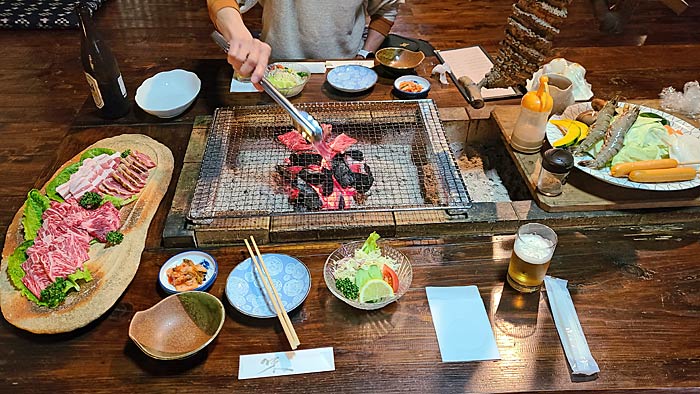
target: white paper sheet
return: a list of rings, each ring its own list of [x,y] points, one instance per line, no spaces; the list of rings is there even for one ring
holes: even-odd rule
[[[476,286],[458,286],[456,287],[426,287],[426,292],[443,362],[498,360],[500,356],[489,320],[482,299]]]
[[[271,353],[244,355],[240,356],[239,365],[238,380],[248,379],[299,374],[331,371],[335,370],[333,347],[294,351]]]
[[[329,61],[331,60],[325,62],[325,68],[331,69],[343,65],[358,65],[370,68],[374,68],[374,60],[364,60],[358,59],[356,60],[337,60]]]
[[[469,47],[457,49],[436,51],[451,70],[453,75],[458,79],[463,76],[467,76],[477,84],[491,69],[494,66],[490,59],[480,46]],[[484,99],[517,96],[518,94],[514,89],[508,88],[486,89],[482,88],[481,92]]]

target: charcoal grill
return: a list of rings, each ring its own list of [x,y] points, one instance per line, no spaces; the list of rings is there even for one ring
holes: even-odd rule
[[[363,212],[442,209],[452,213],[465,213],[472,203],[449,147],[433,100],[398,101],[311,103],[299,104],[298,108],[307,111],[319,121],[333,125],[333,136],[343,132],[359,141],[352,147],[362,151],[375,179],[374,184],[363,200],[353,204],[342,212]],[[299,212],[280,183],[276,168],[291,153],[276,137],[293,129],[289,116],[278,106],[217,108],[208,136],[201,167],[188,217],[195,224],[206,223],[218,218],[236,218],[301,214],[307,215],[337,213],[342,211],[332,210]]]

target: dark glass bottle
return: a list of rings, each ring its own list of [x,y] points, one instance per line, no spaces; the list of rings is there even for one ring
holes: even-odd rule
[[[92,17],[92,10],[86,4],[79,4],[76,8],[79,17],[81,33],[81,58],[86,78],[96,106],[104,118],[114,119],[126,115],[130,109],[130,105],[124,83],[115,57],[96,29]]]

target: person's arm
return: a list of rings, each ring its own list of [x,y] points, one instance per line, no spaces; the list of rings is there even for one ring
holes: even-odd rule
[[[399,5],[404,0],[370,0],[368,3],[368,13],[370,17],[370,22],[368,28],[368,34],[362,49],[371,52],[375,52],[382,43],[393,25],[397,14]]]
[[[268,63],[271,50],[269,45],[257,39],[253,38],[251,33],[246,27],[240,14],[236,0],[207,0],[210,17],[216,28],[229,42],[228,61],[238,73],[244,76],[250,76],[252,82],[257,85],[263,77]]]

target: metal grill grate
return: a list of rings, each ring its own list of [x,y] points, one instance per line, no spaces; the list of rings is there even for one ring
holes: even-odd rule
[[[470,198],[450,150],[433,100],[410,101],[311,103],[297,105],[323,123],[332,124],[332,136],[343,133],[358,140],[350,149],[361,150],[374,178],[374,182],[367,195],[355,197],[344,211],[360,212],[428,209],[465,209],[471,206]],[[277,168],[292,152],[276,138],[292,129],[290,117],[277,106],[218,108],[209,132],[202,164],[188,218],[200,223],[214,218],[264,216],[300,213],[299,206],[292,203]],[[303,213],[326,213],[339,211],[323,210]]]

